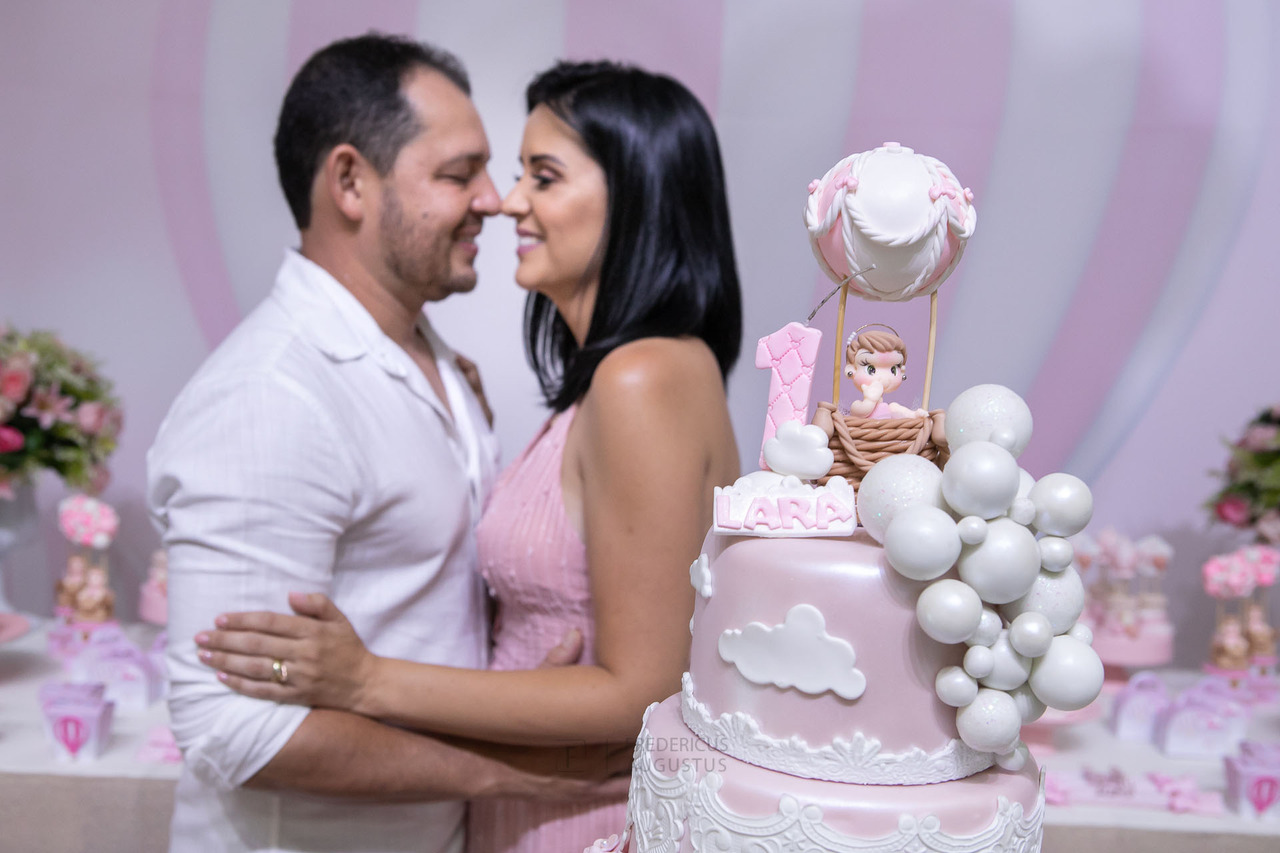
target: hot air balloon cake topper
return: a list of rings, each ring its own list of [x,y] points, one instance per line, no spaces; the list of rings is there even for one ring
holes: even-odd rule
[[[892,329],[873,323],[862,325],[836,352],[831,402],[819,402],[813,421],[829,435],[836,460],[829,474],[844,476],[856,485],[875,462],[887,455],[909,452],[943,464],[947,451],[941,411],[928,411],[936,336],[937,290],[955,268],[977,223],[971,194],[942,162],[891,141],[879,148],[845,157],[811,185],[803,214],[812,249],[821,269],[838,285],[837,340],[843,341],[849,293],[871,302],[901,302],[923,296],[930,297],[930,319],[922,407],[914,410],[884,399],[904,382],[908,348]],[[840,374],[852,379],[863,398],[840,408]]]

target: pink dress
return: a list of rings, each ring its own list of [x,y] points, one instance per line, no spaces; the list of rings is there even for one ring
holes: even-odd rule
[[[527,449],[500,477],[477,529],[480,570],[497,600],[491,670],[535,669],[571,627],[583,631],[584,648],[579,663],[592,664],[594,631],[585,547],[566,516],[561,488],[561,471],[565,438],[577,409],[573,407],[551,418]],[[585,805],[536,803],[514,799],[472,802],[469,814],[468,853],[578,853],[596,840],[620,832],[625,820],[625,802]]]

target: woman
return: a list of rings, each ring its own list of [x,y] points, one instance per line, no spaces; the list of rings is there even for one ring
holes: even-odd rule
[[[523,172],[503,204],[519,234],[517,283],[528,292],[525,344],[553,416],[499,483],[477,531],[482,569],[497,602],[491,670],[464,670],[373,657],[327,601],[315,608],[320,621],[266,614],[232,614],[204,643],[229,686],[249,695],[349,710],[427,731],[512,744],[543,745],[634,740],[646,706],[677,691],[686,662],[693,599],[687,573],[710,523],[712,488],[735,480],[739,464],[725,399],[724,380],[740,349],[741,308],[720,159],[712,123],[696,99],[673,79],[607,63],[559,64],[534,80],[526,91],[529,113],[521,150]],[[472,851],[578,849],[622,826],[623,805],[561,807],[501,801],[473,804],[470,843]],[[584,653],[576,666],[534,669],[567,631],[582,631]],[[289,662],[289,686],[274,685],[260,658],[224,654],[253,647]]]

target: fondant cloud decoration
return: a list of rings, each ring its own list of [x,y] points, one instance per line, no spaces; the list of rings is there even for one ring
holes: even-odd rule
[[[690,578],[692,586],[702,598],[710,598],[712,593],[712,575],[710,569],[710,561],[707,554],[703,553],[690,565]]]
[[[823,614],[813,605],[799,604],[790,609],[783,624],[770,627],[758,622],[749,623],[743,630],[728,629],[719,638],[718,649],[723,660],[735,665],[744,678],[756,684],[772,684],[781,688],[793,688],[815,696],[830,691],[846,699],[855,700],[864,693],[866,685],[865,675],[855,667],[856,655],[850,642],[827,634]]]
[[[834,455],[829,446],[828,436],[821,428],[812,424],[803,424],[797,421],[789,421],[778,425],[775,436],[764,443],[763,454],[766,464],[775,472],[785,475],[792,475],[802,480],[816,480],[827,474],[834,460]]]

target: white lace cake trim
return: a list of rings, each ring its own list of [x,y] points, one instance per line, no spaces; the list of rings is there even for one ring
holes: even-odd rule
[[[1022,804],[998,796],[996,813],[988,827],[971,835],[953,835],[942,831],[940,820],[933,814],[920,819],[905,814],[900,816],[896,832],[873,840],[849,836],[825,825],[821,806],[802,803],[791,795],[781,795],[777,814],[761,817],[743,817],[725,806],[717,794],[725,780],[714,771],[697,780],[697,768],[686,762],[672,778],[657,772],[643,735],[637,745],[628,805],[628,823],[625,835],[595,848],[602,851],[621,849],[631,836],[639,853],[676,853],[685,838],[693,851],[753,850],[765,853],[979,853],[1039,853],[1041,846],[1044,803],[1043,774],[1035,808],[1025,815]]]
[[[695,697],[691,675],[685,672],[682,684],[682,714],[685,724],[706,743],[716,749],[748,763],[800,777],[839,782],[875,785],[911,785],[939,783],[967,777],[991,767],[995,761],[992,754],[973,750],[958,739],[952,739],[943,747],[931,753],[917,747],[902,753],[884,753],[878,740],[856,732],[850,740],[835,738],[830,746],[813,748],[796,735],[784,740],[763,733],[755,720],[744,712],[724,713],[713,719],[710,709]]]

